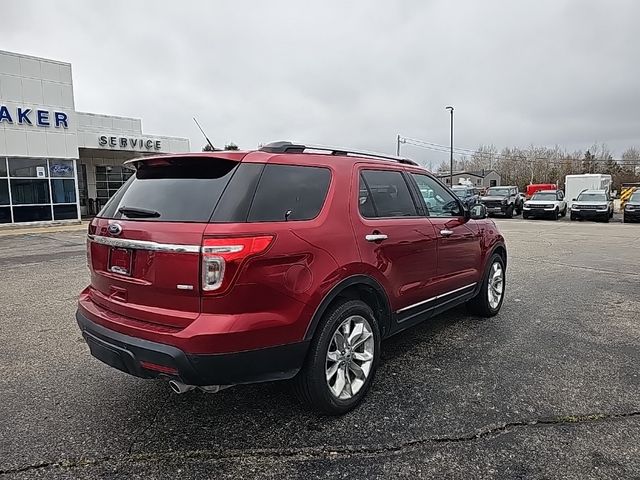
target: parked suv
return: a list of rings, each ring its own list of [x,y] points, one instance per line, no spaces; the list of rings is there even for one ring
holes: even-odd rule
[[[632,195],[627,203],[625,204],[623,214],[623,222],[628,223],[640,221],[640,189],[637,189]]]
[[[608,190],[583,190],[573,201],[571,207],[570,220],[577,220],[588,219],[601,220],[607,222],[613,217],[613,201],[610,196]]]
[[[523,214],[523,218],[536,217],[550,217],[557,221],[560,216],[565,217],[567,210],[567,205],[562,191],[558,190],[544,190],[535,192],[530,200],[524,201]]]
[[[165,378],[177,394],[196,388],[212,392],[229,385],[293,378],[299,396],[321,413],[342,414],[357,405],[370,387],[380,358],[381,340],[464,302],[473,313],[486,317],[498,314],[504,298],[507,251],[501,233],[480,204],[470,212],[454,194],[427,171],[408,160],[322,147],[312,148],[280,141],[249,152],[214,152],[139,158],[128,162],[137,170],[89,225],[87,250],[92,282],[80,295],[76,318],[93,355],[113,367],[141,378]]]
[[[498,214],[506,216],[508,218],[512,218],[514,214],[518,215],[523,211],[524,198],[521,194],[516,186],[498,186],[488,188],[484,196],[480,197],[480,202],[486,206],[489,215]]]
[[[478,189],[471,186],[463,185],[454,185],[452,188],[453,193],[465,203],[468,208],[471,208],[479,202],[480,197]]]

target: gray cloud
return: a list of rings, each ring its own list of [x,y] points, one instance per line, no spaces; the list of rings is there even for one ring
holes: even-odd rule
[[[637,34],[640,3],[633,1],[542,0],[534,2],[492,1],[341,1],[303,2],[293,1],[178,2],[170,1],[138,2],[121,0],[108,2],[3,0],[0,9],[3,20],[2,49],[72,62],[76,103],[78,110],[141,117],[147,132],[191,137],[194,149],[205,143],[190,118],[197,115],[215,144],[233,141],[246,148],[275,138],[353,146],[393,152],[396,132],[442,144],[449,142],[447,104],[455,105],[456,146],[471,148],[483,143],[499,146],[559,145],[570,150],[586,148],[594,142],[604,142],[619,156],[627,146],[640,145],[640,67]],[[437,165],[447,153],[431,152],[405,146],[404,153]]]

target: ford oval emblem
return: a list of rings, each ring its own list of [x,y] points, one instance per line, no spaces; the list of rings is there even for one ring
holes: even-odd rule
[[[107,229],[109,234],[115,236],[119,236],[122,231],[122,226],[118,223],[112,223],[110,224],[109,224]]]

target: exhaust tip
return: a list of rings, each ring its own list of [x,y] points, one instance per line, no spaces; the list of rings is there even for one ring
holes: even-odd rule
[[[168,383],[172,391],[177,394],[182,394],[194,389],[196,387],[195,386],[183,384],[183,383],[174,380],[170,380]]]

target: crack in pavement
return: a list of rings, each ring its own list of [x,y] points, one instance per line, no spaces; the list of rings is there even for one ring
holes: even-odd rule
[[[343,458],[355,455],[367,456],[385,453],[395,453],[429,444],[457,443],[471,441],[508,432],[511,429],[538,426],[573,425],[602,421],[640,417],[640,411],[621,413],[602,413],[549,417],[511,422],[481,428],[474,432],[456,436],[442,436],[417,438],[394,444],[381,445],[329,446],[290,448],[274,448],[245,450],[239,449],[219,449],[176,451],[169,451],[154,453],[132,453],[132,449],[140,437],[154,425],[161,408],[159,408],[149,424],[138,434],[129,447],[127,454],[110,455],[91,459],[60,460],[33,464],[11,469],[0,470],[0,476],[40,469],[63,468],[78,468],[97,465],[115,460],[119,465],[125,461],[158,461],[171,458],[201,458],[220,460],[239,458],[275,458],[284,457],[303,460],[310,458]]]

